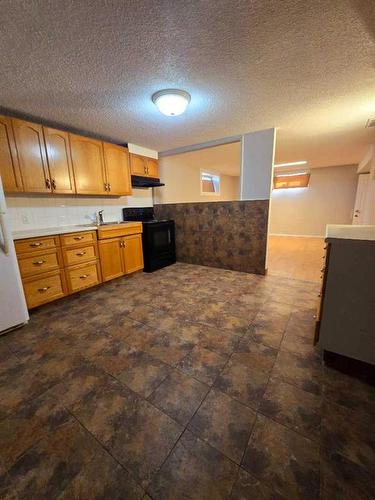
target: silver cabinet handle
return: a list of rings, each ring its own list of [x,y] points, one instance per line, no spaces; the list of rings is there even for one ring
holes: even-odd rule
[[[81,236],[77,236],[73,238],[75,239],[74,240],[78,241],[83,239],[85,237]]]
[[[38,260],[40,261],[35,261],[34,260],[33,265],[38,266],[44,265],[43,264],[47,261],[43,260]]]
[[[90,275],[86,274],[84,274],[80,276],[80,279],[85,279]]]
[[[84,251],[76,253],[76,256],[84,256],[86,253],[86,251]]]
[[[31,247],[38,247],[42,245],[42,243],[40,242],[35,242],[28,245]]]
[[[50,286],[45,286],[47,287],[40,288],[39,287],[38,292],[43,293],[47,291],[49,288],[50,290]]]
[[[7,231],[4,220],[4,216],[5,214],[4,212],[0,212],[0,226],[3,237],[3,244],[2,246],[4,254],[7,255],[9,254],[9,241]]]

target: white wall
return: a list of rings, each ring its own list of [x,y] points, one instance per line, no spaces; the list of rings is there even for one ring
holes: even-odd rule
[[[222,201],[231,201],[239,199],[239,177],[220,174],[220,195],[201,195],[200,176],[200,168],[204,169],[205,165],[199,162],[198,156],[195,164],[187,163],[183,154],[161,158],[159,161],[161,181],[165,183],[165,187],[155,188],[154,199],[154,203],[163,203],[209,202]],[[212,172],[212,168],[207,171]]]
[[[359,163],[358,172],[369,172],[369,180],[367,186],[367,191],[365,199],[365,203],[363,217],[363,224],[374,225],[375,223],[375,145],[372,145],[369,149],[363,160]]]
[[[271,198],[270,225],[269,230],[270,234],[276,234],[325,236],[325,228],[327,224],[351,224],[357,184],[356,166],[341,166],[335,167],[315,168],[311,170],[310,184],[308,188],[300,188],[273,190]]]
[[[241,148],[241,200],[266,200],[270,199],[272,184],[274,157],[276,134],[276,129],[272,128],[242,135]]]
[[[133,189],[133,195],[119,198],[59,196],[23,195],[6,196],[6,201],[13,231],[49,227],[54,227],[78,224],[88,224],[94,220],[96,211],[104,209],[104,221],[113,221],[122,220],[122,207],[152,206],[152,189]]]

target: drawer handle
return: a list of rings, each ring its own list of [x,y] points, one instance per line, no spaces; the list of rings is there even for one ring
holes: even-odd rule
[[[33,265],[38,266],[44,265],[43,264],[47,261],[43,260],[41,260],[33,262]]]
[[[85,279],[89,277],[89,275],[88,274],[84,274],[80,276],[80,279]]]
[[[39,287],[38,292],[43,293],[47,291],[47,290],[51,288],[48,286],[46,287],[40,288]]]
[[[86,251],[84,251],[76,253],[76,256],[82,256],[86,254]]]
[[[40,242],[35,242],[28,245],[31,247],[38,247],[42,245],[42,243]]]
[[[73,238],[75,239],[73,240],[79,241],[83,239],[85,237],[81,236],[77,236]]]

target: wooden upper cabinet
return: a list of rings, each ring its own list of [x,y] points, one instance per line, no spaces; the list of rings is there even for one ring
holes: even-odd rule
[[[106,184],[105,167],[103,153],[103,147],[102,142],[91,138],[70,134],[69,133],[72,161],[77,194],[107,194]]]
[[[145,157],[135,154],[130,154],[131,173],[132,175],[143,176],[147,176],[147,167],[145,159]]]
[[[5,192],[19,192],[23,191],[23,186],[20,171],[17,152],[14,137],[11,119],[0,115],[0,174],[2,179],[3,187]]]
[[[49,177],[43,134],[42,125],[32,123],[17,119],[12,119],[12,123],[13,127],[21,174],[23,182],[23,187],[25,192],[32,192],[45,193],[51,192],[51,185]]]
[[[69,134],[66,132],[47,127],[43,127],[49,171],[52,191],[56,193],[67,194],[75,193],[75,186],[69,141]]]
[[[150,158],[146,158],[147,170],[147,174],[149,177],[158,178],[159,178],[159,167],[158,160],[156,159]]]
[[[131,170],[131,174],[144,177],[148,177],[159,178],[159,169],[158,160],[156,159],[145,157],[141,155],[135,154],[130,154]]]
[[[107,191],[109,195],[130,195],[132,191],[131,186],[129,158],[128,149],[114,144],[103,142],[103,147],[106,173]]]

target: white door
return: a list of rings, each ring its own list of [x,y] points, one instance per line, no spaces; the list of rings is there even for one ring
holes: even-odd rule
[[[364,224],[364,219],[363,221],[366,198],[370,174],[360,174],[358,178],[357,190],[356,195],[354,210],[352,224],[355,225],[359,225]]]
[[[29,318],[16,256],[13,240],[11,235],[10,226],[7,214],[5,199],[2,184],[0,177],[0,334],[4,331],[27,322]]]

